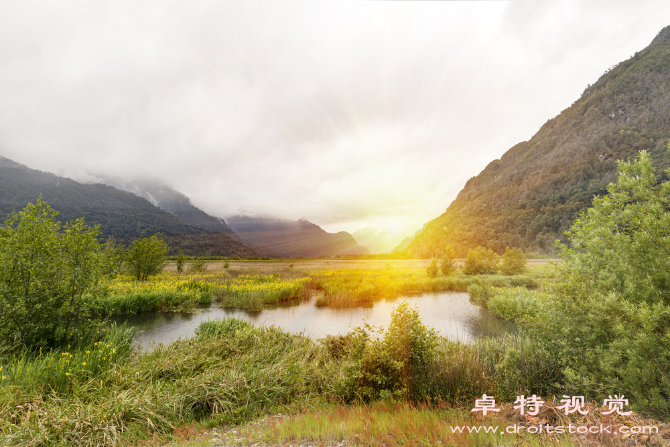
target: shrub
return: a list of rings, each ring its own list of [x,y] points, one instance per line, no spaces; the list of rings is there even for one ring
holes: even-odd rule
[[[428,267],[427,268],[427,274],[431,277],[435,277],[439,271],[437,258],[433,257]]]
[[[469,295],[472,302],[476,304],[482,305],[486,306],[489,300],[495,295],[495,291],[489,284],[485,283],[474,283],[468,286],[467,291]]]
[[[464,269],[464,273],[469,275],[482,274],[495,274],[498,269],[499,259],[498,255],[492,250],[480,246],[476,248],[469,250],[467,254]]]
[[[205,271],[207,267],[207,262],[203,259],[196,259],[191,262],[189,266],[189,270],[190,272],[201,273]]]
[[[446,276],[453,274],[456,270],[456,265],[455,263],[456,253],[452,246],[446,246],[445,253],[442,259],[440,266],[442,273]]]
[[[144,237],[144,231],[139,238],[132,242],[128,250],[126,261],[129,272],[139,280],[145,280],[150,276],[155,275],[161,271],[165,264],[165,257],[167,250],[167,245],[163,240],[162,234],[156,234],[148,238]]]
[[[94,313],[86,296],[97,284],[102,274],[100,247],[97,241],[98,227],[90,228],[80,218],[61,227],[55,220],[57,213],[40,197],[35,205],[29,203],[22,211],[12,214],[0,231],[0,350],[15,351],[25,347],[31,348],[64,345],[73,339],[77,340],[91,330],[96,330]]]
[[[514,275],[520,275],[525,274],[527,262],[527,257],[521,249],[517,248],[511,248],[507,247],[505,252],[502,257],[502,262],[500,269],[503,274],[511,276]]]
[[[401,396],[413,400],[419,400],[424,397],[421,392],[421,374],[436,357],[438,353],[439,339],[435,330],[426,328],[421,321],[417,310],[409,308],[408,304],[404,302],[392,311],[391,322],[385,334],[380,331],[378,336],[371,336],[365,333],[360,333],[360,339],[364,341],[364,347],[361,352],[360,369],[357,383],[359,395],[365,399],[377,399],[383,391],[392,395]]]
[[[183,273],[183,270],[185,262],[185,256],[182,250],[178,250],[178,255],[176,261],[176,267],[177,271],[179,274]]]

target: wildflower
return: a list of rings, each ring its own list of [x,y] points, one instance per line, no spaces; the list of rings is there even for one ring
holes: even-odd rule
[[[86,364],[86,362],[82,362],[82,366],[85,366]]]
[[[66,376],[69,376],[71,374],[69,373],[65,373]],[[4,380],[4,377],[3,378]]]

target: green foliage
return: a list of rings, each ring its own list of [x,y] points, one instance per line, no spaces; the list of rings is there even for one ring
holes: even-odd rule
[[[389,327],[385,333],[379,331],[378,335],[359,329],[359,339],[360,367],[357,380],[357,394],[366,400],[377,398],[383,393],[415,400],[422,400],[427,397],[420,381],[421,372],[437,357],[439,341],[435,330],[426,328],[420,320],[417,310],[410,308],[404,301],[393,310]],[[366,326],[370,332],[370,327]]]
[[[207,264],[205,260],[201,258],[192,261],[189,265],[189,271],[192,272],[197,273],[201,273],[205,271],[207,267]]]
[[[485,282],[472,283],[472,284],[468,286],[467,291],[469,295],[472,302],[476,304],[482,305],[486,305],[490,298],[491,298],[495,295],[495,291],[490,285]]]
[[[456,256],[456,252],[453,247],[447,246],[444,252],[442,260],[440,264],[440,268],[443,274],[446,276],[452,275],[456,270],[456,266],[455,262]]]
[[[183,273],[184,266],[185,262],[185,258],[186,258],[183,251],[179,249],[176,261],[176,267],[177,271],[179,274]]]
[[[498,271],[499,257],[493,250],[479,246],[479,247],[468,251],[464,268],[464,273],[469,275],[486,274],[494,274]]]
[[[539,342],[523,334],[517,335],[511,334],[496,338],[484,338],[477,341],[476,346],[485,374],[490,377],[495,385],[493,392],[497,399],[513,402],[516,396],[534,394],[545,396],[555,393],[562,378],[561,369],[558,359]]]
[[[527,258],[524,252],[518,248],[511,248],[507,247],[502,257],[502,262],[500,268],[501,272],[506,275],[521,275],[526,272]]]
[[[428,275],[432,278],[434,278],[437,274],[439,270],[438,266],[438,262],[437,258],[433,257],[429,265],[426,270]]]
[[[223,266],[225,268],[223,269],[228,269],[230,266],[229,262],[226,260]]]
[[[128,271],[139,280],[145,280],[150,276],[157,274],[162,270],[165,264],[165,257],[167,250],[167,244],[165,243],[161,234],[156,234],[146,239],[143,232],[140,238],[132,242],[128,249],[126,260]]]
[[[102,273],[102,263],[99,245],[97,241],[98,229],[86,226],[82,218],[61,227],[55,220],[57,213],[40,197],[35,204],[28,204],[24,210],[13,214],[0,229],[0,349],[14,351],[25,347],[32,348],[65,345],[70,340],[77,340],[96,328],[92,310],[85,297],[96,285]]]
[[[102,275],[111,279],[117,276],[122,271],[125,260],[125,248],[122,244],[117,244],[115,239],[113,236],[109,236],[106,243],[102,247]]]
[[[650,157],[642,151],[633,162],[619,162],[619,178],[608,187],[608,196],[594,199],[592,208],[583,214],[568,233],[572,247],[562,246],[563,263],[558,268],[558,280],[552,287],[554,298],[518,295],[515,299],[494,298],[490,303],[495,312],[515,317],[554,358],[559,359],[564,381],[570,391],[584,393],[591,398],[600,399],[610,394],[625,394],[634,410],[666,418],[670,416],[670,350],[670,256],[670,182],[658,183]]]

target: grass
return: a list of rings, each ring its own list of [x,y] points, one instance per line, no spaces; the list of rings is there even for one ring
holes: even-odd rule
[[[287,417],[272,418],[266,425],[251,424],[243,426],[235,436],[227,436],[231,440],[242,440],[245,444],[260,443],[284,445],[310,443],[333,445],[338,442],[343,442],[348,445],[367,446],[477,446],[520,445],[529,446],[546,445],[549,438],[526,434],[512,437],[508,434],[492,433],[461,433],[456,427],[483,425],[496,427],[498,432],[504,431],[507,424],[500,418],[491,417],[485,422],[474,422],[468,410],[453,409],[446,405],[435,407],[419,404],[378,402],[367,406],[346,406],[338,405],[328,409]],[[551,444],[568,446],[579,445],[568,440],[565,435],[557,436],[550,440]]]
[[[137,281],[129,275],[121,275],[109,282],[103,293],[88,297],[101,314],[108,316],[153,311],[170,311],[191,312],[199,305],[209,305],[215,299],[224,307],[231,307],[252,310],[261,310],[264,305],[301,297],[304,293],[304,284],[310,280],[292,275],[280,276],[276,274],[264,275],[239,275],[233,276],[227,272],[218,271],[189,275],[172,272],[163,272],[145,281]]]
[[[531,445],[563,444],[563,438],[452,433],[450,426],[492,425],[469,414],[475,399],[486,393],[511,406],[513,392],[548,395],[544,384],[551,382],[551,362],[535,344],[521,337],[484,340],[470,346],[442,338],[433,366],[421,370],[418,380],[438,385],[434,392],[446,398],[432,406],[397,400],[396,392],[381,393],[379,398],[366,405],[356,399],[345,405],[348,386],[358,384],[360,361],[356,349],[347,349],[346,337],[334,337],[316,342],[274,327],[255,326],[246,321],[230,318],[202,323],[193,338],[158,346],[153,352],[142,355],[130,353],[128,333],[118,329],[104,335],[91,347],[81,346],[72,351],[27,355],[9,362],[4,360],[2,374],[9,376],[0,386],[0,435],[3,445],[161,445],[188,440],[204,430],[234,426],[244,441],[277,443],[346,441],[358,445]],[[270,418],[271,424],[258,424],[259,420],[281,413],[287,418]],[[509,419],[493,420],[493,425],[509,423]]]
[[[456,292],[466,292],[471,285],[475,284],[479,285],[483,284],[493,287],[516,287],[523,286],[533,288],[538,286],[538,280],[532,276],[521,275],[515,276],[493,275],[482,275],[472,276],[460,274],[445,276],[440,274],[434,278],[427,275],[425,269],[402,269],[390,267],[383,269],[337,269],[310,271],[305,273],[313,279],[311,287],[323,293],[316,301],[316,306],[339,307],[350,307],[362,305],[385,299],[393,299],[399,296],[451,291]]]

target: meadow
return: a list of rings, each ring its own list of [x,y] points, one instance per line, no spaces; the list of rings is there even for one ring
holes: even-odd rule
[[[394,312],[391,325],[383,330],[363,327],[343,336],[329,336],[318,341],[284,332],[281,328],[260,326],[232,318],[201,323],[192,339],[180,340],[142,354],[132,349],[133,330],[112,326],[64,349],[5,358],[0,365],[0,431],[3,445],[200,445],[225,441],[236,445],[301,443],[361,445],[579,445],[580,441],[567,435],[532,435],[504,436],[495,433],[455,434],[451,426],[529,424],[532,420],[519,420],[510,406],[517,394],[556,395],[563,377],[556,359],[533,339],[522,333],[467,344],[446,339],[424,326],[415,311],[402,304]],[[474,292],[474,299],[485,290],[483,303],[498,314],[518,321],[528,316],[528,308],[547,293],[544,287],[555,275],[551,267],[533,267],[524,275],[462,275],[428,277],[424,269],[381,266],[373,268],[349,268],[300,271],[290,268],[272,272],[238,268],[192,274],[164,272],[144,283],[122,276],[115,278],[97,303],[109,314],[155,310],[193,310],[196,305],[217,301],[222,305],[250,309],[288,299],[302,299],[314,292],[326,306],[352,306],[405,294],[450,290]],[[486,394],[495,396],[504,412],[485,418],[470,413],[474,400]],[[563,419],[577,423],[579,415]]]

